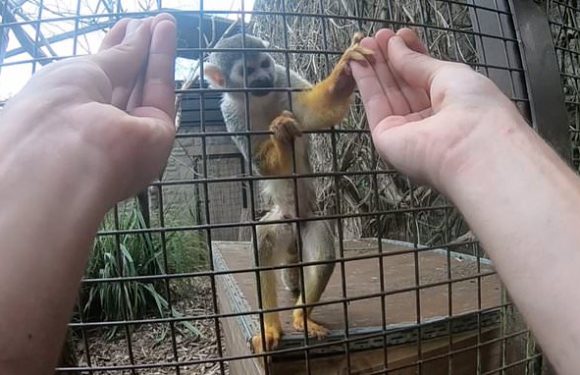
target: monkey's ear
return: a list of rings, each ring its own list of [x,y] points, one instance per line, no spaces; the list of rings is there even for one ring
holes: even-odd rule
[[[222,72],[218,66],[214,64],[210,63],[204,63],[204,74],[205,78],[209,81],[210,85],[216,88],[223,88],[225,85],[225,78]]]

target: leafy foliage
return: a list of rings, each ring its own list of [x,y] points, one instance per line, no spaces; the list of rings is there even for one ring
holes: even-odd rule
[[[86,272],[86,278],[92,280],[82,285],[80,307],[82,311],[83,320],[112,321],[135,320],[150,316],[160,317],[180,316],[175,309],[170,309],[168,301],[169,295],[176,288],[170,288],[169,281],[161,279],[138,279],[143,276],[163,275],[197,270],[207,267],[207,257],[203,239],[183,231],[156,233],[148,231],[141,213],[136,204],[130,204],[115,215],[111,213],[106,217],[102,225],[102,232],[96,240]],[[183,326],[193,334],[199,334],[194,326],[187,322],[181,322]],[[117,325],[106,333],[111,338],[117,331]],[[131,279],[98,281],[93,279],[113,279],[122,277]]]

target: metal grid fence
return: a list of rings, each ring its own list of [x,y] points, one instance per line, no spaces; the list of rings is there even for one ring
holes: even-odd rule
[[[213,374],[240,373],[245,363],[263,363],[252,372],[284,373],[275,361],[297,373],[325,373],[336,366],[346,373],[400,374],[465,373],[537,374],[546,370],[534,341],[499,283],[489,261],[457,211],[446,199],[428,187],[418,186],[384,165],[374,153],[360,101],[356,100],[346,120],[336,128],[309,134],[313,146],[311,175],[291,178],[314,178],[319,217],[336,220],[337,255],[334,279],[317,307],[319,321],[334,320],[328,340],[318,341],[300,334],[288,333],[273,362],[267,363],[246,348],[247,333],[255,331],[263,317],[257,268],[252,264],[258,246],[251,242],[266,206],[257,187],[263,178],[256,175],[235,149],[218,113],[215,90],[209,89],[199,76],[204,63],[197,58],[207,55],[224,32],[251,33],[272,42],[268,50],[277,61],[315,82],[327,75],[357,29],[369,34],[383,27],[417,29],[433,56],[466,63],[495,80],[529,119],[542,123],[533,99],[535,77],[523,68],[534,64],[519,50],[523,40],[514,9],[526,8],[525,2],[496,0],[438,1],[306,1],[289,0],[238,2],[239,8],[221,6],[219,2],[201,0],[194,6],[168,1],[70,1],[68,7],[51,0],[22,1],[6,0],[0,3],[0,70],[1,96],[8,97],[40,66],[62,58],[95,51],[103,32],[123,16],[143,17],[164,9],[174,14],[179,22],[179,56],[190,59],[177,83],[180,129],[165,175],[149,187],[147,206],[131,200],[119,204],[106,218],[98,235],[57,372],[97,374],[140,373]],[[553,0],[546,4],[566,97],[574,162],[579,164],[577,74],[578,4]],[[289,314],[293,305],[279,307],[283,314]],[[241,135],[254,138],[257,134],[248,130]],[[374,365],[360,367],[361,358]],[[23,77],[17,82],[5,77]],[[327,358],[338,358],[339,366]],[[438,351],[431,348],[436,339]]]
[[[569,128],[572,151],[572,161],[576,168],[580,168],[580,117],[579,81],[580,77],[578,73],[580,52],[578,14],[580,10],[577,1],[548,1],[546,5],[546,9],[554,39],[555,48],[558,60],[558,67],[561,75],[563,88],[565,97],[566,108],[569,116]]]

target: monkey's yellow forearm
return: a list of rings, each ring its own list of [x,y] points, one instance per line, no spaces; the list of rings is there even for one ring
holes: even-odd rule
[[[312,89],[297,94],[294,106],[294,113],[301,126],[301,130],[316,130],[327,129],[341,122],[347,113],[351,102],[351,98],[354,87],[354,82],[351,77],[344,76],[344,67],[340,61],[339,63],[327,78],[313,87]]]
[[[347,114],[351,101],[352,94],[356,85],[349,68],[349,62],[354,60],[359,61],[366,61],[367,57],[372,55],[373,51],[360,46],[359,42],[363,39],[363,34],[359,33],[355,33],[350,47],[345,51],[329,76],[311,89],[307,91],[301,92],[295,95],[294,114],[301,125],[301,130],[317,130],[329,128],[340,123]]]

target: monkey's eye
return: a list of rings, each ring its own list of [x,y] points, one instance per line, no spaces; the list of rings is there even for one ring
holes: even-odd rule
[[[247,67],[246,69],[246,73],[249,75],[251,75],[255,70],[255,68],[251,67]]]
[[[263,68],[268,68],[270,65],[270,61],[268,60],[264,60],[261,64],[260,66]]]

